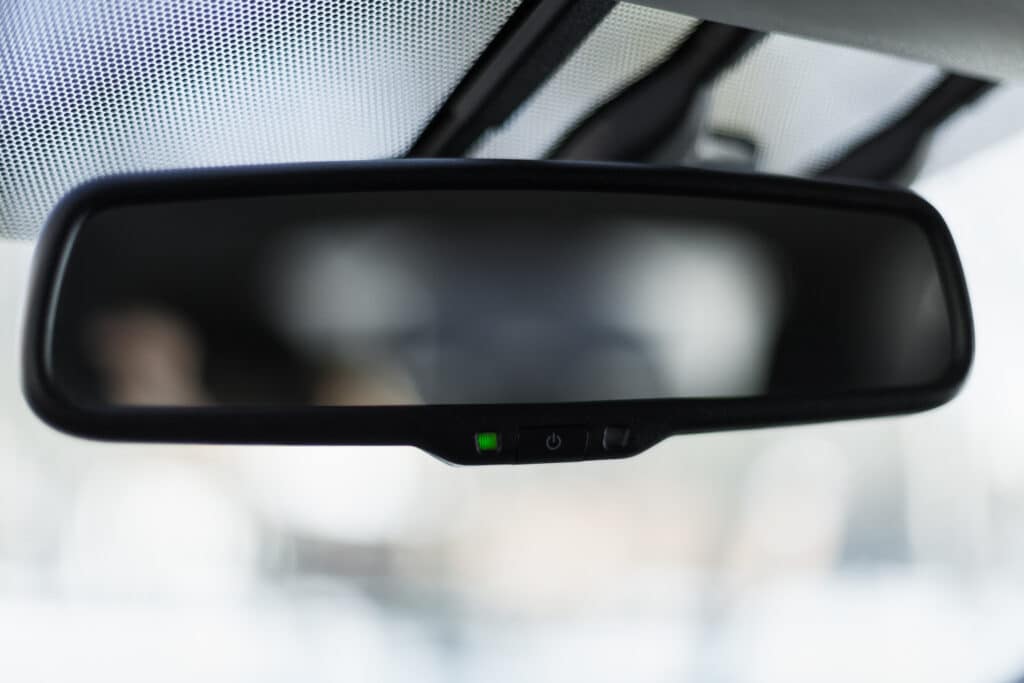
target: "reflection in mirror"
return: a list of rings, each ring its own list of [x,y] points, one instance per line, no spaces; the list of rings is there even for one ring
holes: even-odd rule
[[[920,385],[941,380],[952,362],[951,322],[933,251],[923,230],[908,220],[886,215],[736,200],[559,191],[401,191],[232,199],[124,206],[91,214],[76,232],[56,301],[50,355],[51,374],[74,401],[86,405],[237,406],[540,403],[641,399],[825,395]]]

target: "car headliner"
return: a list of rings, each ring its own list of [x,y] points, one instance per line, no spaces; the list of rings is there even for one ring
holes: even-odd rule
[[[907,57],[943,66],[953,71],[999,79],[1022,79],[1024,73],[1024,3],[1016,0],[856,0],[707,0],[637,0],[642,4],[745,27],[774,32],[788,33]]]

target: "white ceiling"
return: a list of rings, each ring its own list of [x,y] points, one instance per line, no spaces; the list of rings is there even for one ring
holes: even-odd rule
[[[999,80],[1024,78],[1024,2],[1015,0],[638,0],[641,4],[673,10],[697,17],[767,31],[788,33],[908,57],[942,66],[961,73],[987,76]]]

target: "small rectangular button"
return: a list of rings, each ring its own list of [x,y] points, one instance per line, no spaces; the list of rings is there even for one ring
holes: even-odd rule
[[[630,436],[630,428],[623,426],[607,426],[604,430],[603,434],[602,445],[606,452],[624,452],[629,448]]]
[[[521,429],[519,443],[519,462],[553,462],[583,459],[586,455],[589,438],[587,428],[575,426],[553,426],[551,427],[533,427]]]

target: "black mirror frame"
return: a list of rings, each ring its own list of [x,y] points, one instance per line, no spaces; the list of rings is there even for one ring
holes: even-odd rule
[[[23,350],[23,384],[28,403],[40,418],[57,429],[82,437],[123,441],[230,444],[414,445],[448,462],[465,465],[502,464],[628,457],[647,449],[670,435],[807,423],[908,413],[931,409],[953,398],[965,380],[974,354],[973,328],[966,283],[952,238],[940,214],[920,196],[898,188],[643,165],[563,162],[466,160],[397,160],[232,168],[112,176],[84,184],[65,196],[50,215],[37,247],[30,287]],[[928,386],[831,395],[728,399],[669,399],[583,403],[361,407],[255,408],[95,408],[75,405],[56,388],[48,368],[49,333],[62,271],[75,233],[89,214],[115,205],[299,193],[390,190],[477,189],[605,191],[745,199],[903,215],[923,227],[933,248],[951,314],[953,357],[947,376]],[[518,454],[521,427],[561,427],[570,425],[585,427],[590,448],[585,454]],[[605,427],[628,426],[629,443],[611,450],[602,447]],[[501,452],[477,452],[474,434],[487,431],[501,435]]]

